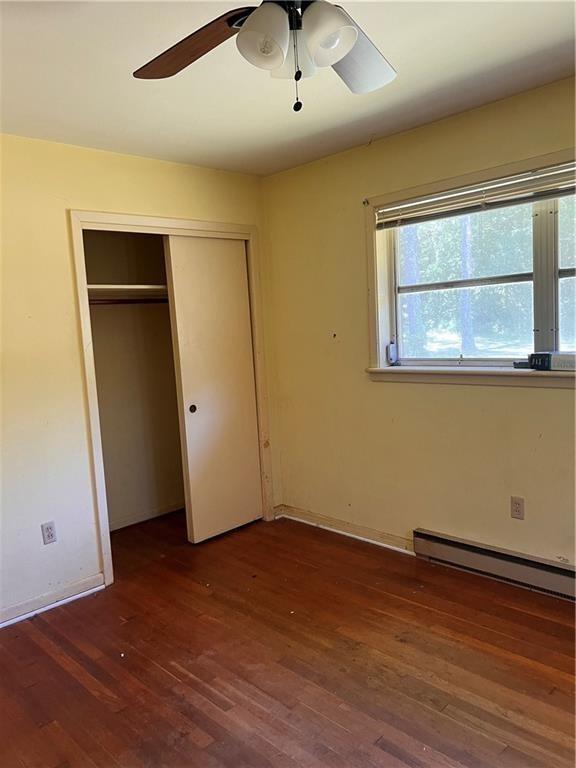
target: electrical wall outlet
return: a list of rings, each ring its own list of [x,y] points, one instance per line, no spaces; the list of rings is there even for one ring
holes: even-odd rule
[[[55,525],[54,521],[52,521],[41,524],[42,535],[44,545],[56,542],[57,540]]]
[[[525,516],[524,509],[524,498],[512,496],[511,499],[511,517],[515,519],[523,520]]]

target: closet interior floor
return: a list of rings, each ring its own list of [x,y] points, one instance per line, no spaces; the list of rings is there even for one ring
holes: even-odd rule
[[[112,539],[116,583],[106,590],[0,630],[0,766],[10,768],[197,768],[323,768],[460,768],[549,768],[573,765],[573,604],[427,562],[293,521],[258,522],[194,547],[186,542],[184,515],[177,513],[114,532]]]

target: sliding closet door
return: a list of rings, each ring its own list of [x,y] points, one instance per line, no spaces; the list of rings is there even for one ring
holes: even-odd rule
[[[178,391],[189,541],[198,542],[246,523],[262,516],[262,506],[257,419],[246,252],[244,242],[239,240],[171,236],[167,238],[166,258]]]

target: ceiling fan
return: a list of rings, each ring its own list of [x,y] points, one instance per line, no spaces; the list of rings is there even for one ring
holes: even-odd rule
[[[237,49],[247,61],[257,67],[271,72],[272,77],[294,79],[296,86],[296,99],[294,110],[299,111],[303,105],[298,96],[298,84],[301,79],[313,76],[317,67],[331,67],[353,93],[365,94],[383,87],[396,77],[395,70],[345,10],[324,0],[265,0],[259,7],[243,7],[228,11],[174,45],[134,72],[134,77],[144,79],[157,79],[173,76],[223,42],[236,34]]]

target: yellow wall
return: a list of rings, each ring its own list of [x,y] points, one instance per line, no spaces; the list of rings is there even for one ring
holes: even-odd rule
[[[169,308],[167,304],[130,303],[118,305],[92,305],[90,310],[106,488],[108,516],[111,531],[185,506],[179,427]]]
[[[275,399],[284,504],[409,539],[413,527],[427,528],[550,558],[573,558],[574,472],[574,395],[565,390],[371,382],[363,370],[368,363],[368,321],[362,199],[563,150],[573,145],[573,81],[562,81],[270,177],[264,183],[266,230],[265,250],[271,272],[270,305],[276,369]],[[526,498],[526,520],[511,520],[509,508],[511,494]]]
[[[258,224],[264,211],[268,360],[274,384],[272,414],[276,501],[402,537],[419,525],[551,558],[573,556],[573,398],[568,391],[370,382],[364,371],[369,356],[362,199],[563,149],[572,144],[572,84],[561,82],[264,179],[8,136],[1,140],[3,379],[1,561],[0,601],[3,607],[49,604],[51,594],[67,590],[100,570],[90,479],[86,413],[68,211],[73,208]],[[512,521],[508,515],[511,494],[526,497],[526,521]],[[40,522],[56,520],[59,545],[42,546]]]
[[[3,136],[1,146],[3,310],[3,393],[1,559],[0,601],[3,607],[25,603],[45,593],[58,593],[100,571],[90,482],[86,408],[83,389],[80,342],[68,209],[86,209],[255,224],[259,221],[259,180],[252,177],[9,136]],[[59,544],[42,546],[40,522],[56,520]]]

